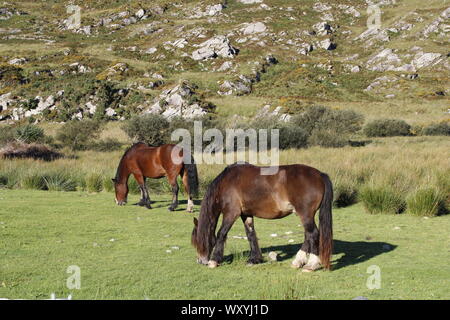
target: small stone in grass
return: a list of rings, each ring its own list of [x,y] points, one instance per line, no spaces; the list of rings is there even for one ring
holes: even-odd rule
[[[270,261],[277,261],[277,256],[278,256],[276,252],[272,251],[268,254],[268,256]]]
[[[166,250],[166,253],[172,253],[172,251],[170,250]]]
[[[112,238],[108,241],[113,242],[117,240],[113,238]]]
[[[293,243],[294,241],[294,239],[290,239],[289,238],[288,243]]]
[[[279,236],[275,233],[274,233],[269,236],[273,237],[275,237]]]
[[[177,246],[172,246],[171,249],[177,250],[181,249]]]
[[[293,233],[292,231],[288,231],[284,233],[287,235],[289,235]]]
[[[393,230],[400,230],[401,228],[397,226],[393,228],[395,229]]]

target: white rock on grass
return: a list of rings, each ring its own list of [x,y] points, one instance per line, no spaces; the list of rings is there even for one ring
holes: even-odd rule
[[[431,65],[435,62],[435,60],[441,57],[441,54],[437,53],[428,53],[418,52],[415,56],[411,63],[416,69],[427,67]]]
[[[264,1],[262,0],[237,0],[241,3],[246,4],[252,4],[261,3]]]
[[[196,50],[192,53],[192,59],[197,60],[202,60],[212,58],[219,56],[225,58],[232,58],[236,55],[238,51],[231,45],[229,40],[224,36],[216,36],[204,42],[199,45],[200,48]]]
[[[255,22],[257,23],[251,23],[247,24],[244,28],[241,29],[241,32],[245,35],[251,35],[253,34],[265,32],[267,29],[266,25],[264,23],[260,22]]]

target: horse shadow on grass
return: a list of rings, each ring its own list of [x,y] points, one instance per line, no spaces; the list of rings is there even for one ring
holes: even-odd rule
[[[167,208],[171,205],[172,201],[170,200],[160,200],[154,201],[156,200],[151,200],[151,204],[153,209],[163,208]],[[186,211],[187,201],[188,200],[179,200],[178,203],[178,207],[173,211]],[[195,208],[201,209],[200,208],[201,200],[193,200],[194,206],[196,206]],[[136,205],[138,204],[133,204]]]
[[[334,240],[333,255],[343,255],[336,259],[336,258],[332,260],[332,269],[337,270],[349,266],[358,264],[369,260],[379,255],[394,251],[398,246],[384,242],[374,242],[358,241],[354,242],[338,240]],[[294,258],[301,246],[297,244],[287,244],[289,245],[272,246],[260,249],[265,256],[270,252],[273,251],[278,253],[278,261],[284,261]],[[230,263],[234,260],[236,254],[231,254],[224,257],[224,260]],[[249,256],[249,251],[245,251],[237,255]]]

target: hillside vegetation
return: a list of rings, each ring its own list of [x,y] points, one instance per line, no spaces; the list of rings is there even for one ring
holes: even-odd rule
[[[80,9],[81,24],[73,26],[75,10],[69,11],[66,0],[5,2],[0,12],[0,121],[63,121],[93,117],[113,120],[129,118],[132,114],[144,112],[162,113],[169,118],[178,112],[188,117],[214,113],[224,116],[238,115],[247,117],[255,115],[262,106],[269,105],[281,115],[301,113],[309,106],[318,104],[340,109],[350,109],[363,113],[369,120],[386,114],[420,125],[448,121],[449,69],[448,53],[450,8],[443,0],[422,1],[414,0],[353,1],[281,0],[243,1],[237,0],[217,1],[73,1]],[[379,3],[381,26],[373,31],[368,30],[368,5]]]

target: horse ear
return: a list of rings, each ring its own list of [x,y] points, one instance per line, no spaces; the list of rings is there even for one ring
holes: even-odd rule
[[[197,218],[196,219],[194,216],[193,221],[196,228],[198,226],[198,222]]]

